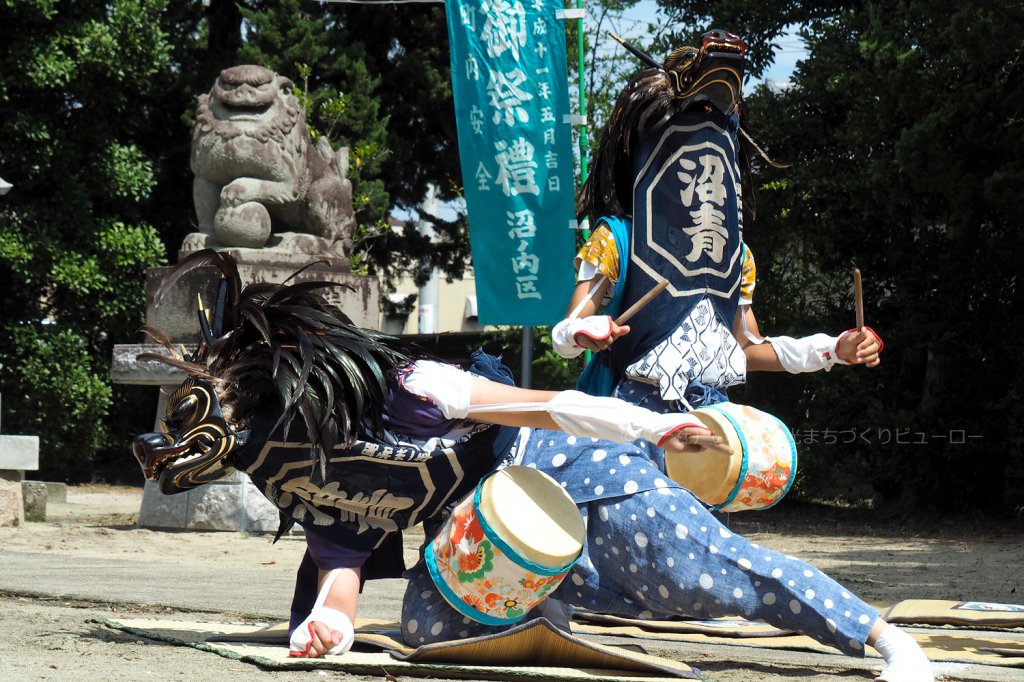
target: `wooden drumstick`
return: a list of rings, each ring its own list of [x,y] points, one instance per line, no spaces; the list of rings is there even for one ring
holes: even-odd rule
[[[663,290],[669,285],[667,279],[663,279],[650,290],[615,320],[615,325],[622,325],[649,303]]]
[[[865,325],[864,312],[864,306],[861,275],[859,268],[853,268],[856,320],[856,326],[857,330],[863,329]]]

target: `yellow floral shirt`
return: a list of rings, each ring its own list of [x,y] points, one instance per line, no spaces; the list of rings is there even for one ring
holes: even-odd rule
[[[618,253],[614,237],[607,225],[601,223],[592,233],[575,258],[575,266],[578,273],[582,263],[589,263],[597,272],[606,276],[613,282],[618,282],[619,270]]]

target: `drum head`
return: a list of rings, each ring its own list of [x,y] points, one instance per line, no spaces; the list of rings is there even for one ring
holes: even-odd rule
[[[511,466],[494,473],[483,482],[480,493],[478,512],[503,541],[522,557],[538,565],[554,569],[564,567],[579,556],[585,537],[585,527],[578,509],[570,496],[549,476],[531,467]]]
[[[733,492],[744,469],[744,454],[742,440],[731,422],[722,413],[712,410],[697,409],[689,413],[697,418],[727,445],[729,453],[707,447],[703,452],[679,454],[666,452],[666,473],[670,478],[684,487],[705,503],[714,506],[724,504]]]

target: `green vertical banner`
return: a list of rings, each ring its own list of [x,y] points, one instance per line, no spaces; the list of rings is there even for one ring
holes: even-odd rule
[[[563,318],[573,285],[572,264],[575,246],[574,183],[571,127],[564,117],[570,112],[564,27],[555,12],[562,9],[562,0],[446,0],[450,44],[451,68],[462,172],[466,199],[480,323],[508,325],[551,325]]]

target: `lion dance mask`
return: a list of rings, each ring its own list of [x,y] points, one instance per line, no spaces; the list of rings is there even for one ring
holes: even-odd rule
[[[381,433],[387,374],[410,361],[398,340],[354,327],[341,310],[329,304],[317,291],[339,284],[318,281],[284,284],[256,283],[241,289],[237,269],[232,257],[208,250],[194,253],[167,279],[157,294],[157,300],[187,273],[202,267],[217,267],[221,274],[218,301],[213,311],[199,310],[203,340],[191,355],[183,356],[160,330],[145,326],[143,330],[164,346],[170,354],[145,353],[138,359],[161,362],[185,371],[190,376],[169,397],[160,432],[142,434],[134,440],[133,451],[147,479],[158,481],[163,494],[178,493],[231,474],[240,451],[262,445],[272,433],[286,441],[306,443],[307,464],[325,466],[326,456],[336,445],[354,442],[361,433]]]

